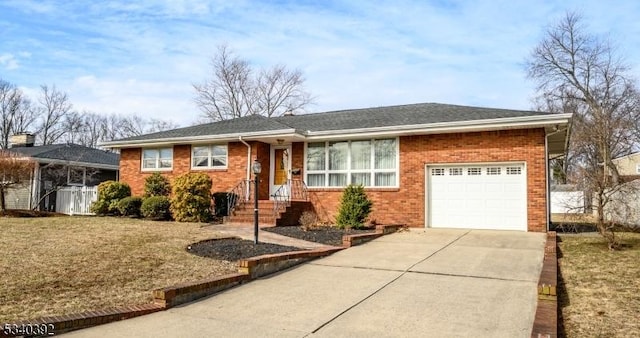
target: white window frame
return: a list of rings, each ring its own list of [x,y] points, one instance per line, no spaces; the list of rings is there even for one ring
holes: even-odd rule
[[[86,167],[78,167],[68,166],[67,169],[67,185],[70,186],[85,186],[86,182]],[[82,183],[72,183],[71,180],[71,171],[73,170],[78,170],[78,171],[82,170]]]
[[[196,144],[191,146],[191,158],[190,156],[191,168],[192,170],[196,170],[227,169],[228,167],[229,153],[228,148],[228,144]],[[206,147],[208,151],[208,155],[207,156],[209,164],[208,166],[194,166],[194,147]],[[213,147],[225,147],[225,166],[213,166],[213,157],[221,157],[219,156],[213,156]]]
[[[330,174],[346,174],[347,178],[346,185],[352,184],[352,174],[359,174],[366,173],[370,174],[370,181],[371,185],[364,186],[365,189],[386,188],[398,188],[400,180],[400,156],[399,137],[393,138],[378,138],[364,139],[340,140],[305,142],[304,149],[304,170],[305,182],[309,182],[308,175],[324,174],[324,186],[314,186],[308,185],[308,189],[328,189],[343,188],[347,186],[330,186],[329,179]],[[393,139],[395,143],[395,169],[375,169],[375,142],[381,140],[389,140]],[[351,169],[351,142],[370,141],[370,150],[371,154],[370,165],[370,169]],[[346,159],[347,165],[347,170],[329,170],[329,143],[348,142]],[[308,170],[308,143],[324,143],[324,160],[325,170]],[[395,184],[390,186],[375,186],[375,178],[378,173],[395,173]]]
[[[168,147],[146,148],[142,148],[141,153],[141,171],[169,171],[173,170],[173,147],[172,146]],[[160,156],[162,150],[169,149],[171,150],[171,167],[160,168],[160,162],[162,158]],[[144,167],[145,162],[144,153],[146,151],[156,151],[155,163],[155,167],[149,168]]]

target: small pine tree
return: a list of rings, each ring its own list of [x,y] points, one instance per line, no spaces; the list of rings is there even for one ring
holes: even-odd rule
[[[150,176],[145,179],[144,190],[144,197],[161,196],[169,196],[171,191],[171,187],[168,179],[157,172],[155,172]]]
[[[372,201],[367,196],[362,185],[348,185],[346,188],[341,198],[339,213],[336,220],[338,228],[360,228],[364,227],[364,222],[372,210]]]

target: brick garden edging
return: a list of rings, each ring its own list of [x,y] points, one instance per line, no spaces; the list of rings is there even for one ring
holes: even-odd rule
[[[557,271],[557,238],[555,230],[547,233],[543,265],[538,284],[538,299],[536,312],[531,337],[534,338],[553,338],[557,337],[558,320],[557,281],[558,280]]]
[[[402,228],[406,228],[406,225],[396,224],[390,225],[380,225],[376,226],[376,231],[373,233],[369,233],[348,235],[344,235],[342,239],[343,247],[347,248],[365,243],[372,240],[382,236],[388,234],[395,232]]]
[[[327,256],[343,249],[362,244],[374,239],[406,227],[405,225],[377,225],[375,233],[348,235],[343,236],[343,247],[327,247],[308,250],[265,255],[246,259],[238,261],[238,273],[192,282],[180,284],[160,289],[153,290],[154,303],[84,312],[76,314],[46,317],[13,323],[19,325],[52,324],[54,328],[54,334],[59,334],[70,331],[136,317],[164,310],[208,296],[266,275],[274,273],[317,258]],[[0,337],[8,336],[0,329]]]

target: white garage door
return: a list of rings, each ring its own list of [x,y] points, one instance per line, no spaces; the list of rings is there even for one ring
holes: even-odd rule
[[[527,230],[526,189],[526,176],[524,163],[510,164],[456,165],[438,166],[428,166],[426,171],[428,195],[427,202],[428,222],[427,226],[435,228],[467,228],[474,229]]]

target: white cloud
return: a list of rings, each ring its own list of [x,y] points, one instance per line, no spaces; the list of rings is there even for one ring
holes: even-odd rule
[[[10,70],[14,70],[20,67],[17,59],[11,54],[6,53],[4,54],[0,54],[0,65],[4,66],[5,69]]]
[[[191,85],[207,79],[210,58],[220,43],[226,42],[242,56],[259,66],[282,64],[302,69],[307,79],[307,87],[317,99],[317,104],[309,109],[315,111],[433,101],[437,102],[528,109],[534,86],[526,80],[522,63],[544,32],[544,26],[556,20],[567,9],[582,9],[589,25],[595,32],[610,33],[612,38],[622,43],[621,49],[629,60],[640,60],[640,28],[634,16],[640,11],[640,2],[623,2],[614,7],[594,0],[568,2],[542,1],[532,3],[515,1],[453,2],[395,1],[391,3],[372,3],[368,1],[332,2],[311,2],[207,1],[203,0],[157,1],[132,1],[95,2],[89,5],[82,1],[57,2],[55,7],[45,10],[50,2],[44,2],[40,12],[33,9],[39,2],[25,2],[24,12],[42,14],[23,17],[24,22],[3,17],[0,3],[0,22],[11,19],[11,39],[0,48],[0,66],[21,66],[12,81],[19,85],[36,88],[40,83],[56,83],[60,89],[68,91],[75,105],[99,112],[136,113],[149,117],[167,117],[184,124],[194,121],[199,113],[192,100],[194,94]],[[30,56],[20,53],[29,50]],[[12,8],[23,2],[14,2]]]

